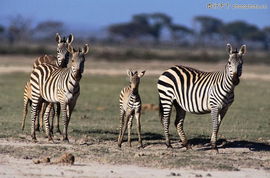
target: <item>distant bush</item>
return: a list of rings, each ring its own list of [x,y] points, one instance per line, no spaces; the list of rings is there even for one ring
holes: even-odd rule
[[[0,46],[0,54],[5,54],[3,55],[10,54],[22,54],[29,55],[46,54],[51,54],[56,53],[53,50],[49,49],[44,46],[31,47],[27,46],[17,46],[13,47],[5,46]]]

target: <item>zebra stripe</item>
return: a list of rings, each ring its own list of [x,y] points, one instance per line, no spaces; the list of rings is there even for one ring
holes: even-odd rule
[[[38,58],[34,61],[33,68],[34,69],[39,65],[45,63],[57,66],[58,67],[64,68],[67,67],[69,61],[69,57],[70,55],[67,49],[67,46],[72,44],[71,43],[73,42],[74,38],[72,34],[69,35],[67,39],[66,37],[61,38],[61,37],[57,32],[56,36],[57,48],[57,53],[56,57],[51,55],[45,55]]]
[[[32,92],[32,122],[31,133],[32,139],[36,139],[34,127],[36,119],[37,114],[37,110],[42,100],[51,103],[60,103],[64,122],[63,139],[64,141],[68,141],[67,130],[71,114],[76,104],[76,101],[80,93],[80,89],[79,82],[83,71],[85,58],[84,55],[88,53],[89,48],[86,44],[84,48],[77,52],[69,44],[68,49],[72,56],[72,62],[71,67],[67,68],[59,68],[55,66],[48,64],[42,64],[37,67],[31,74],[31,78],[30,80]],[[48,136],[49,140],[52,140],[51,135],[49,131],[49,126],[48,117],[50,108],[49,106],[46,110],[44,118],[45,122],[45,129]]]
[[[180,66],[174,66],[164,72],[159,78],[157,84],[160,102],[160,113],[165,135],[167,147],[171,147],[169,136],[169,123],[172,106],[176,107],[176,116],[175,125],[183,145],[187,147],[187,140],[183,128],[183,124],[185,116],[185,112],[188,112],[198,114],[202,114],[211,113],[213,129],[211,140],[212,147],[216,150],[216,144],[217,134],[221,121],[225,115],[229,107],[234,102],[234,88],[239,82],[239,78],[242,72],[242,64],[243,62],[242,57],[246,51],[246,45],[242,46],[239,52],[235,51],[233,53],[231,45],[228,44],[229,59],[223,71],[215,72],[204,72],[190,67]]]
[[[130,82],[129,86],[122,89],[120,93],[119,103],[120,107],[120,125],[118,141],[118,145],[120,148],[123,140],[123,138],[124,134],[128,126],[128,143],[131,148],[131,130],[133,118],[135,117],[137,122],[137,128],[139,147],[143,147],[142,143],[141,134],[141,124],[140,120],[141,112],[141,99],[138,91],[139,87],[140,79],[144,75],[145,71],[141,72],[139,75],[137,71],[131,72],[133,71],[128,70],[128,75],[130,78]]]
[[[45,55],[38,58],[34,61],[33,68],[34,69],[38,66],[45,63],[53,65],[58,67],[65,68],[67,67],[69,60],[70,53],[67,50],[67,45],[71,44],[72,43],[74,38],[72,34],[71,33],[67,39],[65,37],[61,38],[61,37],[57,32],[56,36],[57,48],[57,57],[50,55]],[[32,100],[31,95],[31,89],[30,82],[27,82],[25,86],[24,93],[24,104],[23,117],[21,129],[24,130],[26,116],[28,111],[27,112],[28,107],[27,109],[28,102]],[[36,130],[39,130],[39,128],[43,128],[43,117],[45,110],[45,105],[42,104],[41,110],[37,111],[40,112],[36,126]],[[57,105],[57,119],[56,132],[61,133],[60,130],[59,125],[60,107],[58,103]],[[53,132],[53,130],[54,114],[52,114],[52,122],[50,130]],[[56,113],[55,112],[54,106],[51,107],[52,113]]]

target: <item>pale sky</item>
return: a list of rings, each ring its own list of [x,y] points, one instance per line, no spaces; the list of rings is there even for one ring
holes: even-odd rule
[[[224,22],[228,22],[236,20],[243,20],[256,25],[261,28],[266,26],[270,26],[270,0],[1,0],[0,5],[0,24],[8,25],[9,18],[19,14],[32,20],[34,24],[47,20],[55,20],[64,22],[69,27],[73,29],[80,29],[82,30],[103,28],[113,23],[125,22],[129,21],[134,14],[143,13],[163,12],[172,17],[174,22],[180,24],[190,27],[192,26],[192,20],[194,16],[203,15],[207,15],[222,19]],[[250,4],[263,5],[269,7],[265,9],[234,9],[230,7],[235,4]],[[210,2],[219,4],[224,3],[225,6],[231,8],[217,9],[208,9],[207,6]]]

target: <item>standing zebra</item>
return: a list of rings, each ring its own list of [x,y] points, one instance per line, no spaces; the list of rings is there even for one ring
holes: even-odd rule
[[[166,142],[167,147],[171,147],[169,136],[169,127],[171,110],[173,104],[176,110],[176,114],[175,125],[183,145],[188,148],[188,142],[183,129],[183,125],[186,112],[189,112],[199,114],[211,113],[212,123],[213,129],[211,139],[211,143],[212,149],[218,150],[216,144],[218,130],[222,120],[226,113],[229,107],[234,101],[234,87],[239,84],[239,78],[242,72],[243,56],[246,52],[246,45],[241,46],[240,51],[234,50],[233,52],[231,44],[227,44],[227,49],[229,56],[229,58],[224,70],[217,72],[203,72],[189,67],[177,66],[172,67],[164,72],[159,78],[157,85],[160,102],[160,111],[161,121],[163,125]]]
[[[141,112],[141,101],[139,93],[139,87],[140,79],[144,76],[145,72],[146,71],[142,71],[139,75],[137,71],[131,72],[133,71],[128,70],[127,73],[130,79],[130,83],[128,87],[126,87],[121,90],[119,102],[120,102],[120,130],[118,140],[118,146],[121,147],[122,142],[124,134],[128,124],[128,143],[131,148],[131,141],[130,137],[132,124],[133,117],[135,116],[137,123],[137,128],[139,147],[143,147],[141,136],[141,124],[140,120]]]
[[[67,131],[72,112],[76,104],[77,99],[80,93],[80,87],[79,82],[82,76],[84,69],[85,55],[88,53],[89,49],[88,45],[86,45],[77,52],[71,45],[68,45],[68,50],[72,55],[72,60],[71,67],[65,68],[59,68],[55,66],[48,64],[42,64],[35,68],[31,74],[31,78],[30,80],[32,92],[32,110],[31,117],[32,121],[31,134],[33,140],[36,140],[35,130],[34,128],[37,115],[37,110],[40,105],[43,101],[51,103],[60,103],[64,126],[63,133],[63,140],[68,142],[68,136]],[[51,134],[49,130],[49,126],[48,117],[50,109],[51,108],[47,107],[44,118],[45,124],[45,130],[49,140],[52,140]]]
[[[74,39],[73,35],[71,34],[70,34],[67,39],[66,37],[61,38],[61,36],[57,33],[56,32],[57,51],[57,55],[56,57],[51,55],[45,55],[40,57],[35,60],[33,66],[33,70],[39,65],[45,63],[53,65],[62,68],[66,68],[69,61],[69,53],[67,50],[67,45],[72,43]],[[31,104],[32,97],[31,96],[31,88],[30,81],[28,81],[25,86],[24,89],[24,99],[23,118],[21,128],[23,131],[25,126],[25,121],[28,110],[28,104],[32,105]],[[36,123],[35,129],[39,131],[39,128],[43,128],[43,115],[45,111],[46,106],[45,102],[40,109],[39,114],[38,120]],[[60,133],[59,124],[60,107],[57,103],[57,123],[56,127],[58,132]],[[52,114],[52,121],[53,123],[54,112],[54,107],[53,105]],[[51,126],[51,130],[53,130],[53,124]],[[40,118],[40,123],[39,121]]]

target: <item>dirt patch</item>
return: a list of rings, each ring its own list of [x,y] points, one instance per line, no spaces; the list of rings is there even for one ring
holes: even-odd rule
[[[1,159],[0,166],[0,177],[44,177],[48,176],[53,177],[90,177],[154,177],[173,177],[177,176],[186,177],[215,177],[219,178],[236,177],[240,178],[249,177],[256,177],[265,178],[269,177],[270,173],[264,170],[250,169],[242,169],[238,171],[206,171],[202,170],[180,169],[162,169],[148,168],[136,166],[128,165],[118,165],[102,164],[94,162],[79,162],[73,165],[59,165],[41,164],[37,165],[32,163],[31,160],[22,159],[18,159],[5,155],[0,154]]]
[[[45,138],[40,138],[38,143],[32,143],[29,139],[28,135],[23,139],[0,139],[0,177],[16,177],[20,176],[35,177],[54,176],[52,177],[65,176],[71,177],[74,176],[112,177],[166,177],[170,176],[197,177],[270,177],[270,162],[269,145],[267,144],[239,141],[222,141],[219,145],[219,154],[212,153],[209,148],[204,146],[205,140],[190,140],[193,145],[193,149],[188,151],[184,148],[181,148],[179,143],[173,142],[174,149],[167,149],[163,143],[153,141],[145,143],[145,148],[139,150],[135,147],[129,148],[124,142],[123,149],[118,149],[115,141],[104,141],[94,140],[90,138],[84,138],[83,141],[71,138],[71,144],[62,144],[61,141],[56,141],[56,144],[48,144]],[[62,155],[67,151],[75,155],[76,159],[73,166],[69,164],[63,164],[57,165],[48,163],[48,159],[40,161],[40,164],[34,164],[33,160],[42,156],[45,158],[49,155],[51,160],[62,160],[67,158],[67,154]],[[218,167],[212,166],[211,159]],[[164,162],[164,165],[159,162]]]

